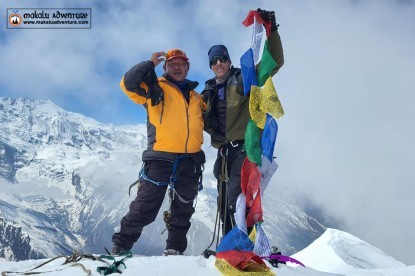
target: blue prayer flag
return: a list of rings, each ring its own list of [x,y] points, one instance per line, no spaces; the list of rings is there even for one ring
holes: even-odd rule
[[[258,81],[253,57],[253,50],[250,48],[243,54],[240,60],[241,65],[242,77],[244,88],[244,94],[245,96],[249,94],[251,87],[251,85],[258,85]]]

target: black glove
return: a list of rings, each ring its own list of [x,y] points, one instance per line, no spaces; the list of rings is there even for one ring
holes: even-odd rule
[[[278,29],[279,24],[277,25],[276,21],[275,12],[273,11],[269,11],[263,10],[259,8],[258,7],[257,11],[260,15],[262,19],[266,22],[271,22],[271,31],[277,31]]]
[[[144,78],[143,81],[147,84],[148,88],[147,98],[151,98],[151,105],[153,106],[157,105],[162,101],[164,97],[164,93],[158,83],[156,74],[153,68]]]
[[[158,83],[156,83],[149,87],[149,92],[151,100],[151,105],[153,106],[157,105],[162,101],[164,97],[164,93]]]

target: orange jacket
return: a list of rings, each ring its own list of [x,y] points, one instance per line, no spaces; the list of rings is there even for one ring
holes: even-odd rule
[[[201,146],[203,142],[203,129],[204,125],[203,121],[202,110],[206,107],[200,95],[194,89],[199,83],[188,81],[190,90],[188,103],[179,88],[173,83],[169,81],[164,77],[157,78],[158,83],[164,93],[163,101],[152,107],[150,98],[146,94],[148,91],[148,86],[143,80],[143,72],[147,74],[147,68],[154,70],[154,65],[149,65],[147,61],[139,64],[132,68],[122,79],[120,83],[121,88],[128,97],[134,102],[142,105],[146,108],[148,117],[147,122],[148,150],[172,153],[195,153],[201,151]],[[139,84],[140,87],[133,87]],[[130,86],[128,90],[126,86]]]

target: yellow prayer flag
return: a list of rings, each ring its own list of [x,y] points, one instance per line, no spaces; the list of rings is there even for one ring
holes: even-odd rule
[[[249,104],[249,111],[252,119],[259,128],[264,129],[266,120],[266,113],[262,110],[261,109],[261,88],[257,86],[252,85],[251,88]]]
[[[269,77],[265,83],[264,87],[263,87],[260,99],[261,99],[260,104],[260,110],[265,113],[269,113],[271,115],[275,118],[278,119],[284,115],[284,111],[272,81],[272,77]]]
[[[254,243],[255,243],[256,237],[256,227],[254,226],[250,234],[249,235],[249,239]]]

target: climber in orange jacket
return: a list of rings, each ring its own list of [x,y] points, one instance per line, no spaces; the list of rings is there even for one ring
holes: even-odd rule
[[[164,255],[182,255],[187,246],[186,235],[191,225],[190,219],[195,210],[193,204],[201,185],[201,179],[205,155],[201,148],[203,141],[203,122],[202,111],[205,105],[200,95],[194,90],[199,83],[186,79],[190,66],[189,59],[181,49],[173,49],[166,52],[157,52],[153,53],[150,60],[141,62],[130,69],[122,79],[120,85],[125,94],[133,101],[144,106],[147,112],[147,125],[148,147],[142,154],[143,167],[140,173],[140,183],[136,198],[131,202],[128,213],[122,218],[120,231],[112,235],[113,245],[112,254],[118,254],[123,251],[128,251],[139,238],[144,227],[154,221],[161,206],[168,186],[171,202],[167,224],[168,234]],[[164,72],[163,77],[157,77],[154,68],[160,64],[165,59],[163,66]]]

